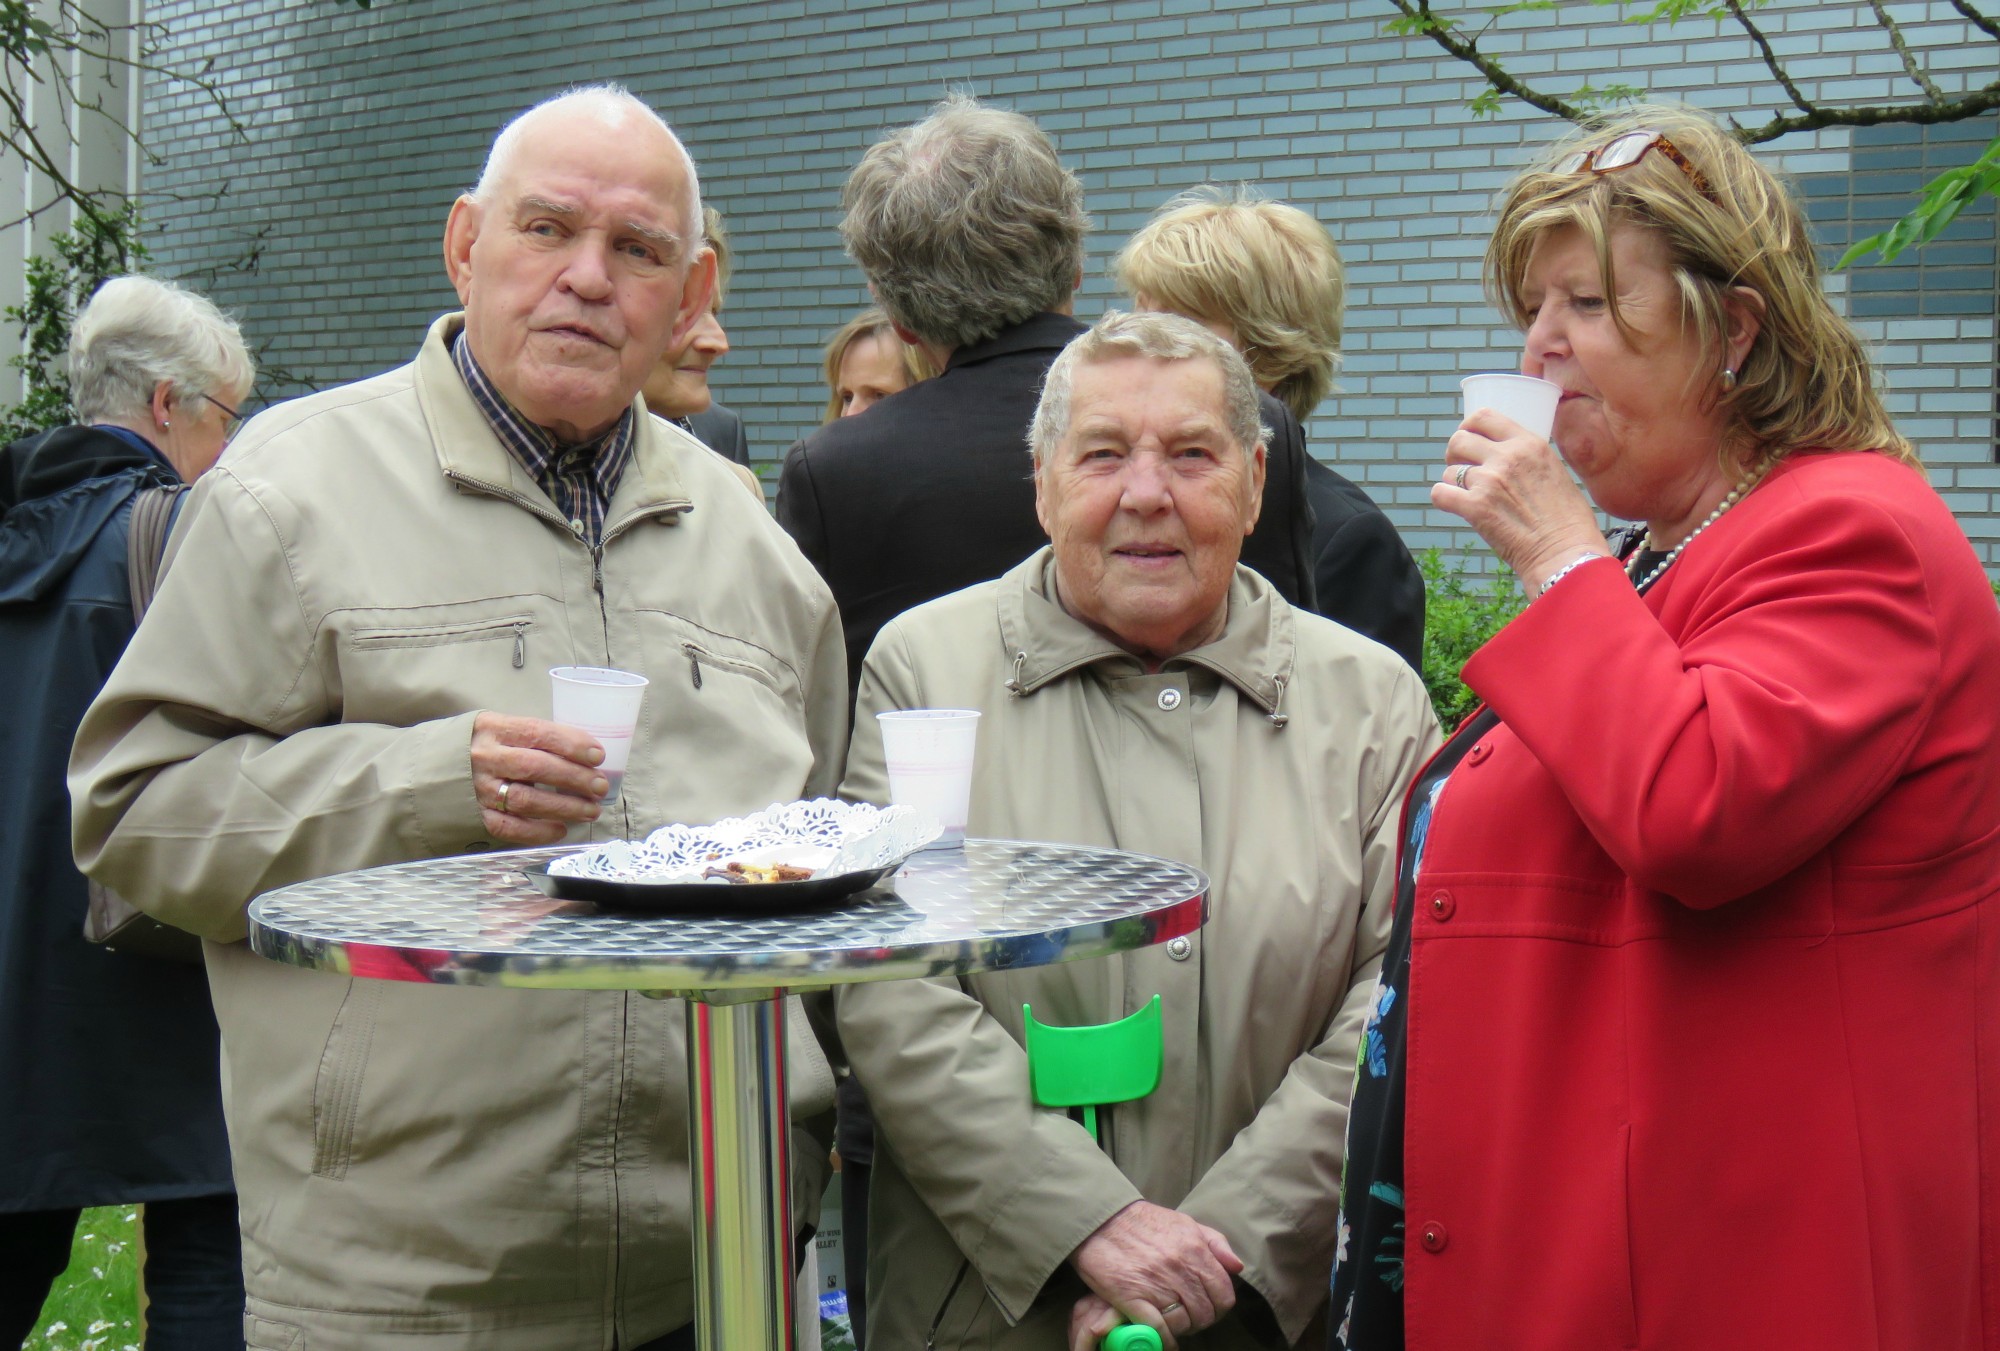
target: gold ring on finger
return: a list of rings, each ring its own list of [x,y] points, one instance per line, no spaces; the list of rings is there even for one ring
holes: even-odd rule
[[[498,789],[498,801],[497,810],[502,814],[509,814],[509,794],[512,785],[510,781],[501,780]]]

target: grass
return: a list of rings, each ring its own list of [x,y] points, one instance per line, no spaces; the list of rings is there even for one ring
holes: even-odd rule
[[[132,1205],[85,1210],[73,1243],[71,1264],[53,1287],[39,1323],[22,1346],[22,1351],[141,1351],[143,1335],[139,1312],[139,1278],[138,1209]],[[823,1351],[852,1351],[853,1342],[844,1311],[833,1318],[821,1317]]]
[[[23,1344],[24,1351],[139,1351],[143,1340],[139,1309],[139,1280],[138,1209],[131,1205],[85,1210],[76,1231],[70,1265],[52,1289],[39,1324]]]

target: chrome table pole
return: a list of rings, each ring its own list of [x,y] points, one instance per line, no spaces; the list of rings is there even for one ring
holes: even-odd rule
[[[690,1159],[694,1225],[696,1337],[699,1351],[794,1351],[796,1322],[796,1289],[791,1256],[793,1243],[783,991],[759,992],[741,1002],[709,1003],[692,994],[686,1001],[690,1119]]]

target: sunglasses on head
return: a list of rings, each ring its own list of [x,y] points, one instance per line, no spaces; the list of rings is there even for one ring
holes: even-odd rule
[[[1684,172],[1701,195],[1714,204],[1720,205],[1706,177],[1673,143],[1666,134],[1650,129],[1638,129],[1615,137],[1601,145],[1575,153],[1556,164],[1552,171],[1558,174],[1571,174],[1587,170],[1599,176],[1630,167],[1641,161],[1648,152],[1657,149]]]

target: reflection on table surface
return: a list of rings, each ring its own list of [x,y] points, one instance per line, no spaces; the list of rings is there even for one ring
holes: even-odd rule
[[[251,906],[252,946],[263,955],[295,964],[387,979],[569,988],[646,989],[754,989],[961,973],[1105,955],[1196,931],[1204,918],[1207,878],[1182,864],[1112,850],[1039,843],[971,840],[965,849],[919,853],[887,882],[829,908],[792,914],[726,914],[727,887],[714,916],[645,915],[545,897],[520,870],[569,851],[556,848],[423,861],[324,878],[271,892]]]

